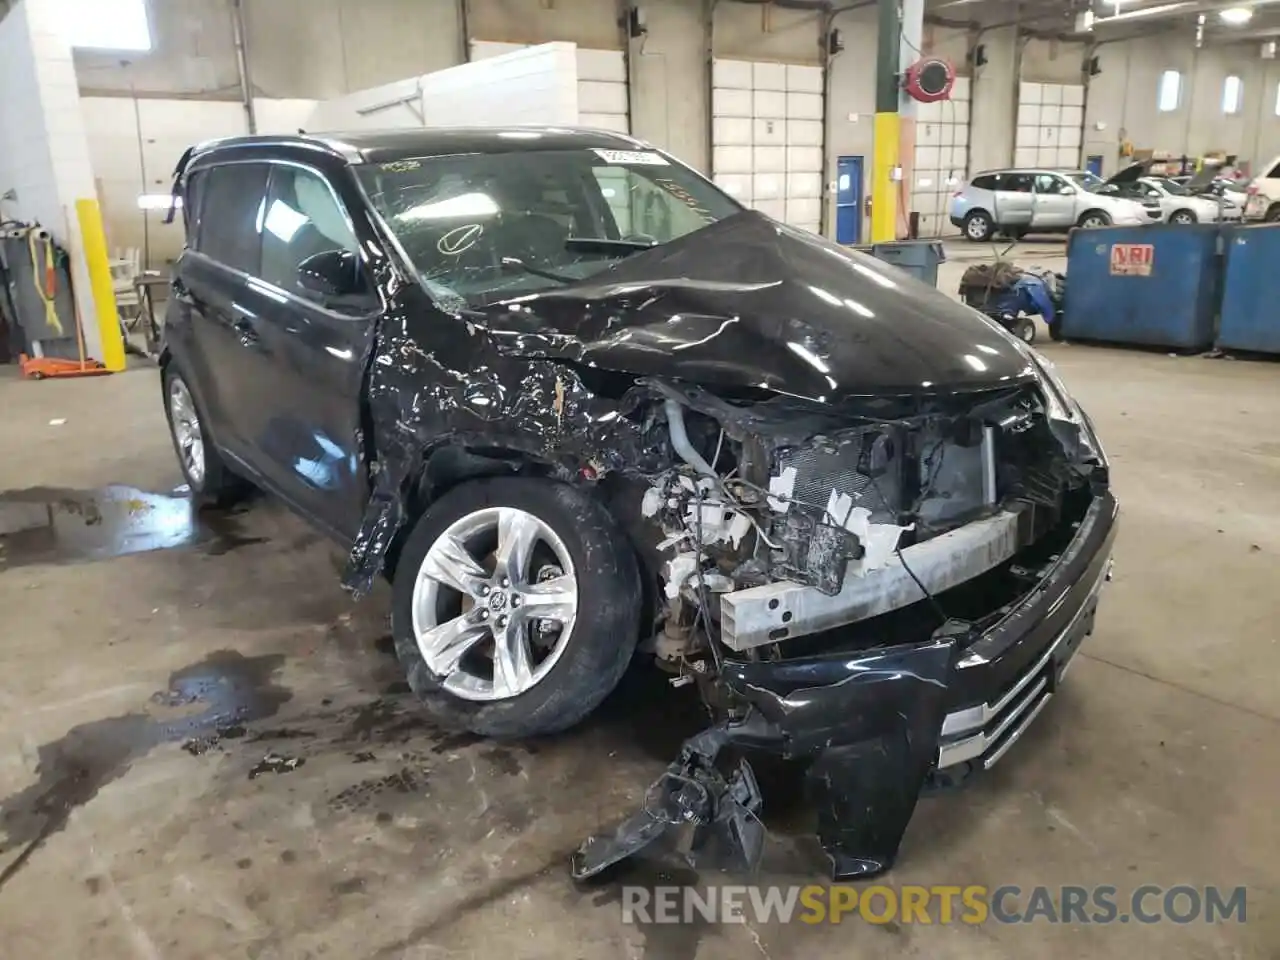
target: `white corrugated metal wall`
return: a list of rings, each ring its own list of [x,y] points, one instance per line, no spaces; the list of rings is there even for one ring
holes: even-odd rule
[[[712,122],[712,168],[714,181],[738,200],[788,224],[817,232],[820,226],[823,178],[822,69],[818,66],[716,58],[713,63]]]
[[[1085,87],[1079,84],[1067,84],[1023,82],[1019,87],[1018,111],[1014,163],[1019,166],[1033,166],[1077,169],[1081,167],[1081,144],[1085,98]]]
[[[624,56],[621,50],[586,49],[579,46],[576,50],[579,118],[579,124],[626,133],[630,132],[626,67]],[[475,40],[471,42],[471,60],[479,60],[512,52],[530,46],[525,44]]]
[[[910,208],[920,214],[920,232],[922,236],[938,236],[959,231],[949,223],[947,214],[950,196],[968,179],[969,134],[971,83],[969,77],[957,77],[951,100],[918,105],[914,176]]]

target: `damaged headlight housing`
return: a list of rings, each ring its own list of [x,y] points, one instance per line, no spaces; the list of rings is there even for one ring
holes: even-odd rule
[[[1081,459],[1095,462],[1102,466],[1107,466],[1106,454],[1094,431],[1092,421],[1072,395],[1060,377],[1054,364],[1037,351],[1023,344],[1026,356],[1035,366],[1048,408],[1050,421],[1068,424],[1074,427],[1075,439]]]

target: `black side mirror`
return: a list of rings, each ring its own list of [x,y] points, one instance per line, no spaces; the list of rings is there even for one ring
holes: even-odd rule
[[[356,254],[346,250],[331,250],[311,255],[299,264],[297,274],[298,284],[302,290],[324,301],[361,294],[366,291]]]

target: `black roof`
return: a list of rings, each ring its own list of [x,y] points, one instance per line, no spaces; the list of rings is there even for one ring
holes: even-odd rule
[[[226,149],[267,152],[273,148],[320,149],[340,156],[352,163],[383,163],[404,159],[473,153],[525,152],[535,150],[587,149],[591,148],[630,150],[649,147],[645,143],[626,135],[608,131],[564,126],[511,126],[426,128],[278,136],[262,135],[227,138],[202,143],[193,150],[198,157]]]

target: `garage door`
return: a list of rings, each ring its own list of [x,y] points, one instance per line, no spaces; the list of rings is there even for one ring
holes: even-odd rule
[[[580,125],[630,133],[626,68],[623,53],[617,50],[589,49],[578,47],[576,51],[579,120]],[[477,40],[471,42],[471,60],[479,60],[510,53],[530,45]]]
[[[713,64],[713,98],[712,171],[714,180],[739,201],[791,225],[818,233],[820,227],[823,183],[822,72],[818,66],[755,61],[716,59]]]
[[[967,179],[968,169],[970,102],[970,78],[958,77],[950,100],[918,105],[913,181],[910,208],[920,214],[920,231],[922,236],[938,236],[959,231],[950,224],[947,213],[950,197]]]
[[[1084,85],[1023,82],[1019,88],[1018,117],[1014,160],[1016,165],[1079,169],[1081,165],[1081,143],[1085,97]]]

